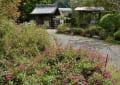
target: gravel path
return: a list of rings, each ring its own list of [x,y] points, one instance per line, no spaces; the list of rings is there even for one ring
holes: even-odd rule
[[[107,56],[108,53],[109,57],[113,59],[113,62],[108,63],[116,66],[120,68],[120,45],[115,45],[107,43],[105,43],[105,42],[101,40],[97,40],[95,39],[89,38],[78,36],[72,36],[61,34],[56,34],[56,30],[48,30],[48,32],[53,38],[57,38],[59,41],[60,42],[64,45],[71,44],[72,44],[75,49],[80,47],[81,46],[87,46],[92,49],[94,49],[101,53],[105,56]]]

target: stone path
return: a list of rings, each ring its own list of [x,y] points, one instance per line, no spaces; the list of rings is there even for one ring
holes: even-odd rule
[[[110,62],[110,64],[114,65],[120,68],[120,45],[115,45],[107,43],[105,43],[105,42],[101,40],[97,40],[95,39],[89,38],[78,36],[72,36],[61,34],[56,34],[56,30],[48,30],[48,33],[53,37],[57,38],[59,41],[60,42],[64,45],[71,44],[72,44],[75,49],[79,48],[81,46],[88,46],[89,48],[97,50],[99,52],[105,56],[107,56],[108,53],[109,57],[113,59],[113,62]]]

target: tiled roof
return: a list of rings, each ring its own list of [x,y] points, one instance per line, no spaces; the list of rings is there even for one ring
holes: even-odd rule
[[[59,8],[60,11],[72,11],[72,8]]]
[[[54,4],[45,4],[41,5],[37,4],[35,8],[31,13],[32,14],[54,14],[58,9],[56,5]]]
[[[78,7],[74,9],[77,11],[87,11],[85,12],[89,11],[93,12],[92,11],[94,12],[99,11],[104,11],[104,8],[102,7]]]

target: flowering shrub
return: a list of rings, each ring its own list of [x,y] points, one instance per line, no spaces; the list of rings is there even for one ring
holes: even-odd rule
[[[26,56],[24,57],[32,56],[36,56],[40,54],[40,51],[46,50],[44,49],[48,47],[52,44],[51,43],[49,35],[46,30],[39,27],[34,24],[36,23],[32,23],[31,25],[26,24],[28,23],[23,23],[19,28],[15,25],[13,23],[14,27],[10,25],[13,25],[8,23],[9,24],[8,27],[4,28],[4,29],[6,33],[2,38],[1,36],[0,43],[1,41],[0,53],[5,56],[7,57],[5,58],[11,58],[21,56]],[[0,33],[3,33],[2,27],[1,29],[0,27],[1,31],[0,29]],[[4,25],[2,24],[0,24],[0,26]],[[12,23],[11,21],[10,23]]]
[[[9,60],[4,58],[5,59],[0,60],[0,66],[1,64],[0,71],[0,80],[2,85],[9,84],[17,85],[15,84],[24,85],[22,84],[29,85],[33,84],[35,85],[39,84],[40,85],[69,85],[67,84],[76,85],[113,85],[112,78],[109,72],[108,72],[104,69],[105,67],[105,57],[102,56],[95,51],[93,50],[91,50],[84,46],[79,49],[75,50],[71,48],[73,47],[64,47],[66,48],[60,47],[53,47],[55,46],[48,48],[42,52],[38,56],[34,57],[16,57],[12,59]]]
[[[45,30],[38,27],[33,23],[31,25],[27,25],[26,23],[22,24],[21,29],[16,29],[16,27],[18,27],[11,22],[9,22],[13,24],[6,23],[9,24],[8,27],[7,26],[0,23],[0,33],[3,33],[0,39],[0,46],[1,44],[0,51],[0,85],[116,85],[116,82],[120,80],[113,79],[109,71],[108,73],[105,69],[105,57],[97,53],[96,51],[88,49],[89,48],[85,46],[79,47],[81,48],[74,50],[71,46],[66,46],[65,48],[61,47],[61,43],[56,42],[56,46],[50,46],[50,41],[48,36],[49,36]],[[6,27],[3,31],[3,29],[2,25]],[[71,33],[72,37],[74,33]],[[10,25],[15,25],[13,26]],[[11,27],[10,29],[9,26]]]

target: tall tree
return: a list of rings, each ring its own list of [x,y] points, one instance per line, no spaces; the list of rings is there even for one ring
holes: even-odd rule
[[[92,1],[93,2],[92,0],[70,0],[70,6],[73,8],[84,6],[92,6],[93,5]]]
[[[71,6],[69,4],[70,0],[52,0],[50,1],[54,4],[55,4],[59,5],[57,6],[62,8],[65,7],[66,8]]]
[[[0,13],[2,13],[4,15],[10,17],[8,18],[17,19],[20,15],[20,13],[18,7],[20,4],[21,0],[0,0]]]
[[[101,6],[105,8],[105,10],[109,11],[113,11],[116,10],[117,11],[118,10],[118,6],[117,5],[116,0],[95,0],[92,2],[96,5],[94,6]]]
[[[20,19],[24,21],[28,20],[32,19],[31,18],[30,14],[35,7],[36,4],[50,4],[51,2],[51,0],[22,0],[21,3],[20,7],[19,8],[19,9],[21,13]]]
[[[116,0],[70,0],[70,6],[73,8],[83,6],[91,6],[100,7],[104,7],[105,9],[105,10],[109,11],[118,10],[118,5],[116,4]],[[118,1],[119,1],[120,0],[118,0]]]

